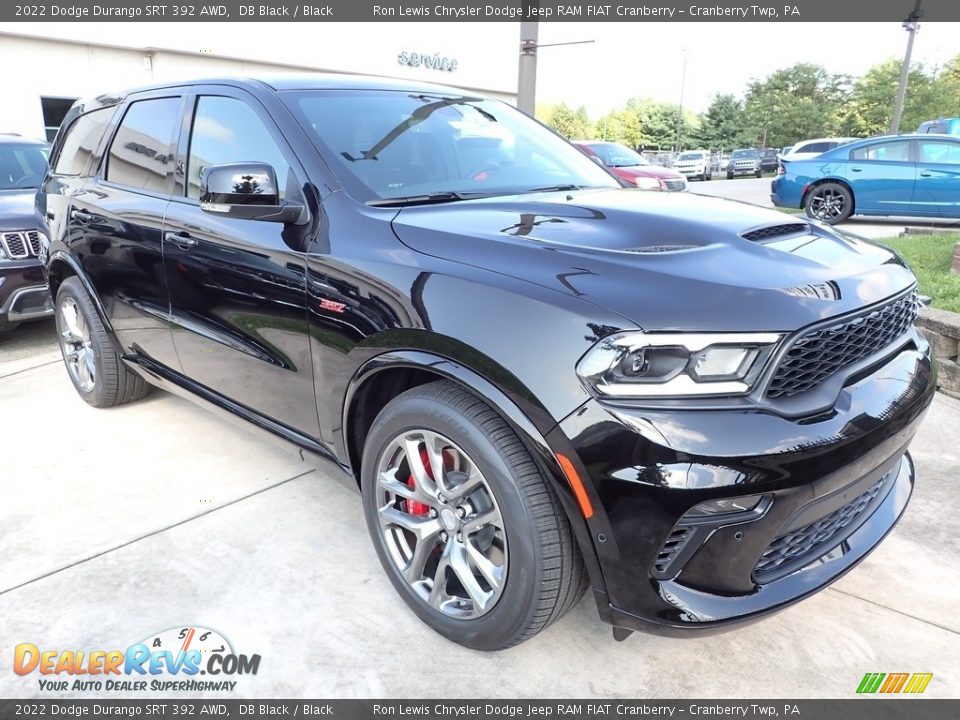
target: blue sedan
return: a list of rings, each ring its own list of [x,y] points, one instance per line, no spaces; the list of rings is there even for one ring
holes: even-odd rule
[[[810,159],[783,162],[771,187],[771,201],[778,207],[804,209],[808,216],[832,224],[843,221],[853,214],[876,216],[915,216],[949,218],[960,218],[960,137],[919,133],[868,138],[841,146]]]

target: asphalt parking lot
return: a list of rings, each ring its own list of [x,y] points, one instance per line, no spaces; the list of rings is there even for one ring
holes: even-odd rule
[[[0,363],[0,405],[4,412],[0,560],[0,697],[83,697],[83,693],[39,691],[38,674],[22,677],[12,672],[13,645],[28,642],[47,649],[123,649],[166,629],[191,625],[213,629],[228,639],[236,652],[262,655],[258,674],[241,677],[230,697],[798,697],[851,697],[865,672],[933,672],[926,697],[960,696],[960,616],[956,613],[960,573],[960,517],[956,512],[960,402],[939,395],[913,446],[919,481],[912,502],[896,531],[857,569],[825,592],[758,624],[712,638],[679,640],[637,634],[616,644],[587,597],[561,622],[518,648],[492,655],[465,650],[432,633],[409,612],[384,577],[366,534],[358,497],[287,447],[213,415],[184,400],[156,391],[139,403],[107,411],[90,408],[76,396],[55,351]]]

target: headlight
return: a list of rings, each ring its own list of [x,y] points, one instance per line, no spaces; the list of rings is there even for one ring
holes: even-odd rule
[[[640,189],[649,190],[658,190],[662,188],[660,182],[657,178],[640,176],[633,179],[634,184]]]
[[[638,331],[615,334],[601,340],[582,357],[575,369],[582,380],[597,396],[615,398],[641,398],[716,395],[743,395],[749,392],[781,337],[773,333],[666,333],[650,334]]]

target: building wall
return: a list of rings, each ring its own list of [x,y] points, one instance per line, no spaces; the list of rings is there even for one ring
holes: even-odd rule
[[[45,129],[40,97],[84,98],[122,89],[199,77],[249,75],[290,71],[359,72],[453,85],[516,103],[516,47],[515,28],[506,33],[501,29],[488,47],[482,44],[453,53],[449,33],[440,41],[406,29],[364,45],[363,37],[343,37],[342,25],[306,24],[297,31],[312,33],[318,52],[310,53],[286,51],[276,25],[264,29],[271,35],[244,59],[229,53],[240,53],[244,43],[209,43],[219,52],[187,49],[194,46],[156,27],[152,32],[130,39],[130,47],[102,44],[85,37],[92,29],[77,23],[73,32],[59,28],[59,36],[71,32],[77,39],[58,38],[58,29],[28,28],[32,32],[44,32],[44,37],[0,32],[0,67],[5,68],[3,113],[0,117],[0,130],[43,139]],[[397,63],[399,52],[419,49],[457,57],[458,67],[453,73]],[[460,32],[476,30],[467,23],[457,26]],[[106,40],[119,41],[117,36],[101,32]],[[232,26],[222,25],[223,33],[234,33]]]

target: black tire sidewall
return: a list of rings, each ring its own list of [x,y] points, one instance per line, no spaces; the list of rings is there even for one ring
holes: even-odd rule
[[[80,282],[77,278],[72,277],[65,280],[60,287],[57,294],[55,306],[55,317],[59,343],[65,366],[69,378],[79,396],[88,403],[95,406],[99,406],[103,403],[104,387],[104,354],[102,344],[102,335],[99,331],[100,325],[95,309]],[[96,367],[94,386],[89,392],[83,390],[80,386],[67,365],[61,336],[63,332],[61,314],[61,308],[64,301],[67,297],[72,298],[83,315],[89,331]]]
[[[377,419],[367,438],[362,464],[362,490],[364,514],[372,540],[385,571],[396,590],[418,617],[440,634],[457,643],[479,650],[495,650],[508,646],[527,625],[537,605],[537,596],[543,571],[537,550],[537,540],[533,532],[534,522],[528,512],[507,460],[500,455],[495,446],[472,421],[444,403],[430,398],[401,396],[392,402]],[[420,429],[442,433],[459,446],[478,467],[486,479],[499,507],[507,540],[508,563],[506,584],[495,606],[483,616],[472,620],[458,620],[444,615],[426,604],[408,585],[386,550],[378,521],[376,504],[377,484],[374,476],[381,454],[392,439],[408,431]]]

